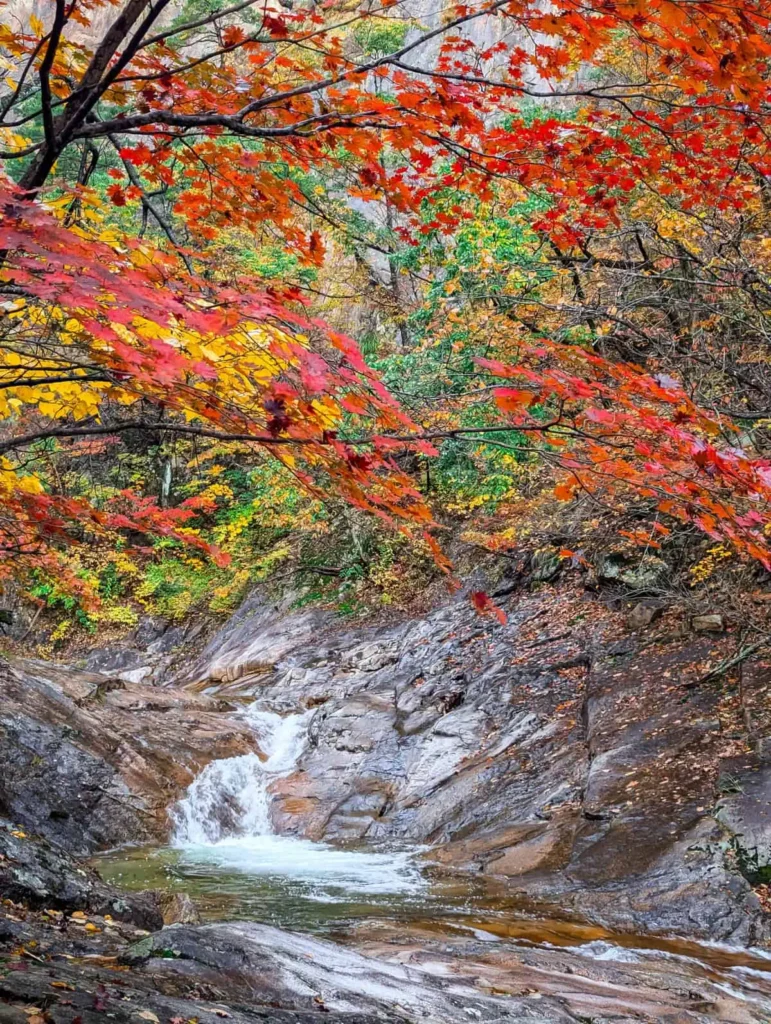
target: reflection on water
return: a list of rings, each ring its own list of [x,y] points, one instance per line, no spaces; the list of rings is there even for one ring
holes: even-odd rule
[[[470,937],[540,947],[568,947],[588,958],[632,962],[658,954],[692,959],[710,970],[756,972],[766,981],[771,979],[771,951],[735,948],[668,937],[613,933],[598,926],[549,916],[522,897],[513,896],[498,880],[469,876],[453,876],[420,869],[412,853],[341,849],[294,838],[270,835],[232,839],[201,846],[123,849],[99,856],[93,862],[104,879],[133,891],[151,888],[190,894],[205,921],[252,920],[284,928],[343,938],[352,926],[378,922],[402,922],[413,935]]]
[[[207,920],[239,919],[257,921],[322,933],[350,918],[393,916],[425,917],[426,907],[436,903],[450,910],[442,896],[442,886],[431,886],[411,855],[399,852],[382,853],[350,849],[346,850],[304,840],[272,835],[235,837],[216,843],[178,847],[119,850],[99,857],[94,863],[105,879],[132,890],[157,888],[188,893],[196,902],[202,917]]]

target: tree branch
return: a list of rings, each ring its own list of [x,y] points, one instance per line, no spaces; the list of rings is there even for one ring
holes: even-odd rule
[[[555,421],[524,426],[507,426],[460,428],[414,434],[376,434],[351,438],[304,438],[278,437],[242,432],[225,432],[207,428],[167,422],[156,422],[144,420],[131,420],[118,423],[110,426],[98,424],[84,427],[54,427],[26,434],[0,442],[0,454],[30,445],[38,441],[53,438],[66,438],[116,434],[131,430],[163,431],[224,441],[252,443],[271,446],[297,446],[330,445],[333,440],[355,447],[376,444],[379,438],[410,444],[422,440],[435,440],[468,436],[469,440],[484,443],[484,437],[472,435],[486,434],[543,432],[560,425],[572,432],[581,433],[570,426]]]
[[[255,5],[259,0],[243,0],[241,2],[202,17],[186,24],[174,26],[143,41],[139,48],[143,49],[174,36],[218,21],[225,17]]]
[[[131,420],[107,426],[98,424],[85,427],[54,427],[33,432],[0,442],[0,454],[15,450],[43,440],[58,438],[72,438],[118,434],[132,430],[164,431],[225,441],[251,442],[263,445],[296,445],[305,446],[318,443],[324,443],[323,440],[286,438],[276,438],[269,435],[264,436],[247,433],[231,433],[216,431],[208,428],[142,420]]]
[[[194,269],[191,259],[183,250],[175,235],[171,225],[163,214],[159,212],[151,201],[146,191],[142,185],[141,179],[133,164],[128,160],[122,157],[120,153],[121,148],[119,141],[115,135],[111,134],[107,136],[121,159],[125,170],[133,186],[141,192],[140,200],[144,209],[153,217],[179,255],[189,273],[194,275]]]
[[[71,383],[94,382],[114,383],[114,379],[106,373],[76,376],[65,374],[39,378],[26,378],[9,381],[0,381],[0,390],[24,387],[26,388],[59,383]]]
[[[45,54],[39,70],[39,77],[41,93],[41,104],[45,138],[48,148],[55,149],[56,141],[53,116],[51,105],[50,73],[66,19],[65,6],[65,0],[56,0],[56,8],[54,20]]]

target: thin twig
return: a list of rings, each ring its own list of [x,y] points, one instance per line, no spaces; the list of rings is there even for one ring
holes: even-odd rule
[[[698,685],[718,676],[725,674],[726,672],[747,660],[752,654],[763,646],[771,643],[771,637],[765,637],[754,644],[744,647],[735,655],[729,658],[725,659],[707,673],[688,685],[693,686]]]

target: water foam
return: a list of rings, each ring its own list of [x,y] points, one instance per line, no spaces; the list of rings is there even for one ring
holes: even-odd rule
[[[270,879],[283,879],[291,883],[302,883],[310,898],[326,902],[347,901],[352,890],[359,894],[370,895],[419,892],[425,885],[409,854],[390,852],[386,854],[337,849],[328,845],[292,837],[266,834],[232,838],[206,845],[188,845],[182,851],[183,864],[210,864],[226,871],[233,871]]]
[[[290,773],[296,765],[307,742],[307,733],[311,712],[282,717],[274,712],[250,709],[246,715],[258,738],[265,760],[253,753],[211,762],[191,784],[186,795],[171,812],[174,825],[173,843],[177,846],[207,845],[236,837],[269,835],[273,832],[269,811],[268,785],[274,779]]]
[[[312,711],[284,716],[252,706],[244,713],[258,738],[264,761],[255,753],[210,762],[190,786],[186,795],[171,811],[174,824],[173,845],[180,849],[184,863],[217,865],[223,869],[324,887],[318,898],[334,900],[340,890],[371,894],[418,891],[425,884],[409,854],[391,852],[387,854],[337,849],[326,844],[276,834],[270,816],[270,783],[293,772],[307,744]]]

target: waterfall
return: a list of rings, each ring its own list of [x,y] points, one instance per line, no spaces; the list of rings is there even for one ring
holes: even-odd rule
[[[260,900],[273,885],[285,900],[307,899],[325,902],[338,902],[343,894],[368,894],[368,898],[397,893],[414,893],[423,890],[424,880],[410,853],[338,849],[325,843],[276,834],[270,818],[269,783],[292,772],[305,748],[312,711],[284,716],[252,706],[243,715],[253,727],[265,760],[253,753],[211,762],[190,785],[186,794],[171,811],[174,828],[172,843],[178,850],[182,867],[195,865],[195,871],[235,872],[263,881]],[[219,885],[233,884],[220,880]]]
[[[253,753],[211,762],[191,784],[186,795],[171,811],[174,825],[173,842],[176,846],[207,845],[236,837],[261,836],[274,834],[269,814],[268,784],[274,779],[289,774],[295,766],[306,745],[308,725],[312,712],[282,716],[274,712],[256,710],[253,705],[245,714],[255,731],[265,760]]]

